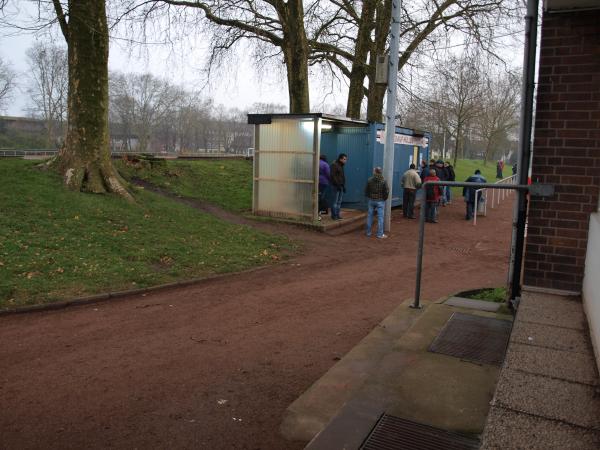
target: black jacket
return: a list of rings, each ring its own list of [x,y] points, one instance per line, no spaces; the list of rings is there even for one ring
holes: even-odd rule
[[[365,188],[365,194],[369,199],[377,201],[383,201],[388,199],[389,193],[389,189],[387,184],[383,176],[379,174],[376,174],[368,180],[368,182]]]
[[[343,165],[336,161],[331,164],[331,171],[330,175],[332,184],[338,188],[345,188],[345,178],[344,169]]]
[[[453,166],[449,165],[449,166],[445,168],[448,176],[447,181],[455,181],[456,179],[455,172],[453,168]]]

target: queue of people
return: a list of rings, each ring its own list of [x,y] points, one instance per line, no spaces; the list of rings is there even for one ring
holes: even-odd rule
[[[321,155],[319,165],[319,219],[331,209],[331,220],[341,220],[340,210],[346,188],[346,182],[344,168],[348,160],[347,154],[342,153],[330,166],[325,156]],[[417,193],[424,183],[440,181],[455,181],[456,175],[453,166],[447,161],[432,159],[428,165],[426,161],[421,162],[420,173],[416,168],[415,164],[411,164],[409,168],[403,175],[401,179],[401,185],[403,189],[403,217],[407,219],[415,219],[414,207]],[[383,175],[382,167],[375,167],[372,175],[367,182],[364,193],[368,200],[366,235],[371,237],[375,214],[377,217],[377,238],[382,239],[388,238],[384,233],[384,219],[385,203],[390,194],[389,186]],[[452,202],[452,195],[450,186],[429,185],[425,190],[424,196],[425,220],[429,223],[438,223],[439,211],[440,206],[444,207]],[[481,201],[481,192],[473,188],[465,187],[462,192],[466,206],[465,220],[471,220],[475,213],[475,203]],[[482,176],[480,170],[476,170],[474,174],[467,178],[466,182],[487,183],[486,179]],[[331,189],[333,202],[330,208],[327,203],[328,189]]]

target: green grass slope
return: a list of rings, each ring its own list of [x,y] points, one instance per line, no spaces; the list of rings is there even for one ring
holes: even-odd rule
[[[121,161],[117,161],[117,166],[122,174],[129,179],[136,177],[152,183],[165,189],[183,196],[208,202],[234,212],[242,212],[252,209],[252,162],[244,160],[188,160],[174,161],[168,160],[151,168],[147,166],[136,168]]]
[[[229,224],[213,217],[143,190],[136,193],[136,202],[132,204],[114,196],[77,193],[65,190],[58,175],[38,170],[34,161],[0,160],[0,309],[20,305],[48,302],[86,294],[150,286],[178,280],[240,270],[276,261],[294,246],[285,238],[262,233],[248,227]]]

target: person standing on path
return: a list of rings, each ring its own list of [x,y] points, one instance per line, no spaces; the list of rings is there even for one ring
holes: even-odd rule
[[[447,181],[448,177],[448,173],[445,168],[443,160],[438,160],[435,164],[435,171],[438,178],[442,181]],[[441,198],[441,203],[445,208],[446,202],[446,192],[447,186],[440,186]]]
[[[383,239],[388,237],[384,233],[384,218],[385,202],[388,198],[389,194],[389,188],[382,174],[382,167],[374,167],[373,176],[369,179],[365,188],[365,194],[368,199],[368,212],[366,228],[366,234],[369,238],[372,233],[373,214],[376,212],[378,221],[376,238]]]
[[[426,196],[425,208],[426,222],[433,223],[438,223],[437,216],[438,211],[437,211],[439,203],[441,198],[442,192],[440,186],[434,185],[436,186],[427,186],[425,190],[425,198]],[[429,175],[423,181],[423,183],[434,181],[441,181],[436,174],[436,170],[431,168]]]
[[[447,181],[452,181],[453,183],[456,179],[456,177],[455,172],[453,167],[449,161],[444,162],[444,167],[446,171],[447,175]],[[451,193],[451,188],[450,186],[446,186],[446,192],[445,190],[446,198],[446,203],[449,204],[451,203],[452,194]]]
[[[496,178],[499,179],[503,179],[503,175],[504,163],[502,160],[498,160],[497,163],[496,167],[497,171]]]
[[[403,202],[402,206],[403,210],[403,215],[405,218],[414,219],[414,205],[417,191],[421,185],[421,179],[416,169],[415,164],[411,164],[409,169],[402,175],[401,183],[403,190]]]
[[[463,187],[463,197],[465,198],[466,206],[466,215],[465,219],[468,221],[472,219],[474,214],[476,214],[475,207],[475,202],[480,200],[481,196],[481,191],[477,192],[476,188],[468,187]],[[487,183],[487,181],[481,174],[481,172],[478,168],[465,182],[482,183]]]
[[[319,194],[318,198],[319,220],[321,220],[321,214],[327,214],[328,210],[327,199],[327,190],[329,186],[330,180],[330,168],[325,155],[321,155],[319,163]]]
[[[345,180],[344,167],[348,159],[347,154],[341,153],[335,162],[331,165],[330,170],[331,185],[333,192],[333,203],[331,206],[331,216],[333,220],[341,220],[340,211],[344,192],[346,191],[345,184]]]

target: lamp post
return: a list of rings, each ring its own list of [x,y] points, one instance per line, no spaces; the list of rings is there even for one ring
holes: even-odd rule
[[[390,189],[390,194],[386,202],[385,213],[385,231],[390,232],[393,183],[394,149],[395,128],[397,80],[398,70],[400,21],[402,0],[392,0],[392,12],[390,46],[389,56],[385,127],[384,162],[383,170]]]

